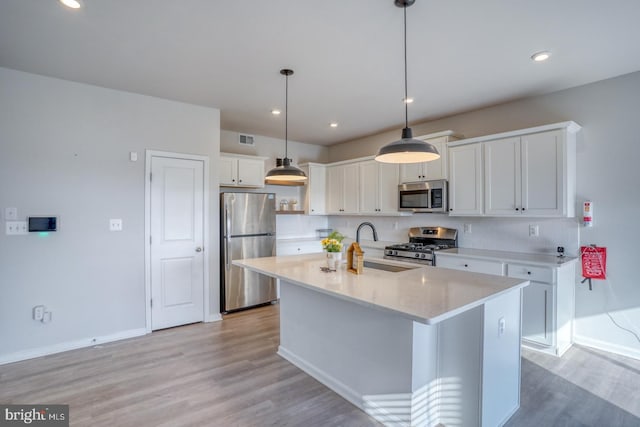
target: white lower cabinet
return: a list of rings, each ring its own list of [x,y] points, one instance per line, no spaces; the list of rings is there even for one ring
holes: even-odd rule
[[[505,263],[498,261],[492,261],[472,259],[464,258],[455,256],[451,256],[436,254],[436,266],[438,267],[486,274],[501,275],[505,275]]]
[[[436,253],[436,266],[438,267],[517,278],[531,281],[530,285],[524,288],[522,296],[522,343],[529,348],[560,356],[573,344],[575,263],[571,262],[558,265],[553,256],[548,256],[549,265],[510,262],[509,255],[489,257],[466,256],[456,254]],[[490,251],[495,255],[497,251]],[[525,254],[518,257],[525,258]]]
[[[546,346],[553,345],[551,326],[553,322],[552,314],[553,300],[553,285],[542,283],[532,281],[528,287],[524,288],[523,292],[522,315],[522,340]]]
[[[281,239],[276,242],[276,256],[294,255],[303,254],[320,253],[323,251],[320,243],[320,239],[307,240],[305,239]]]

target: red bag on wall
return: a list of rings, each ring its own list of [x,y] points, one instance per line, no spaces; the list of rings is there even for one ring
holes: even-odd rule
[[[584,278],[595,279],[606,279],[606,247],[586,246],[581,246],[582,274]]]

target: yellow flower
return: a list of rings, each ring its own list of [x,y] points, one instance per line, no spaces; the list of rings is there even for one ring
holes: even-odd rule
[[[321,242],[323,249],[327,251],[328,252],[339,252],[342,250],[343,244],[339,241],[336,239],[330,238],[326,238],[321,241]]]

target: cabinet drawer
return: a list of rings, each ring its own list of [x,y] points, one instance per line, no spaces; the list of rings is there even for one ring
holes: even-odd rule
[[[286,242],[277,242],[276,247],[276,254],[280,256],[281,255],[294,255],[299,254],[322,253],[322,247],[319,241],[302,241],[298,242],[294,241]]]
[[[510,277],[529,280],[538,282],[553,283],[553,272],[551,268],[510,263],[507,267],[507,275]]]
[[[505,274],[504,262],[481,260],[458,257],[436,255],[436,266],[439,267],[460,270],[480,273],[497,275],[501,276]]]

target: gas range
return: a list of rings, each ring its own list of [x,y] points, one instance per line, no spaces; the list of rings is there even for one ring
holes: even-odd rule
[[[429,265],[435,265],[434,251],[457,247],[457,230],[441,227],[414,227],[409,230],[409,243],[386,246],[384,258],[389,259],[401,260]]]

